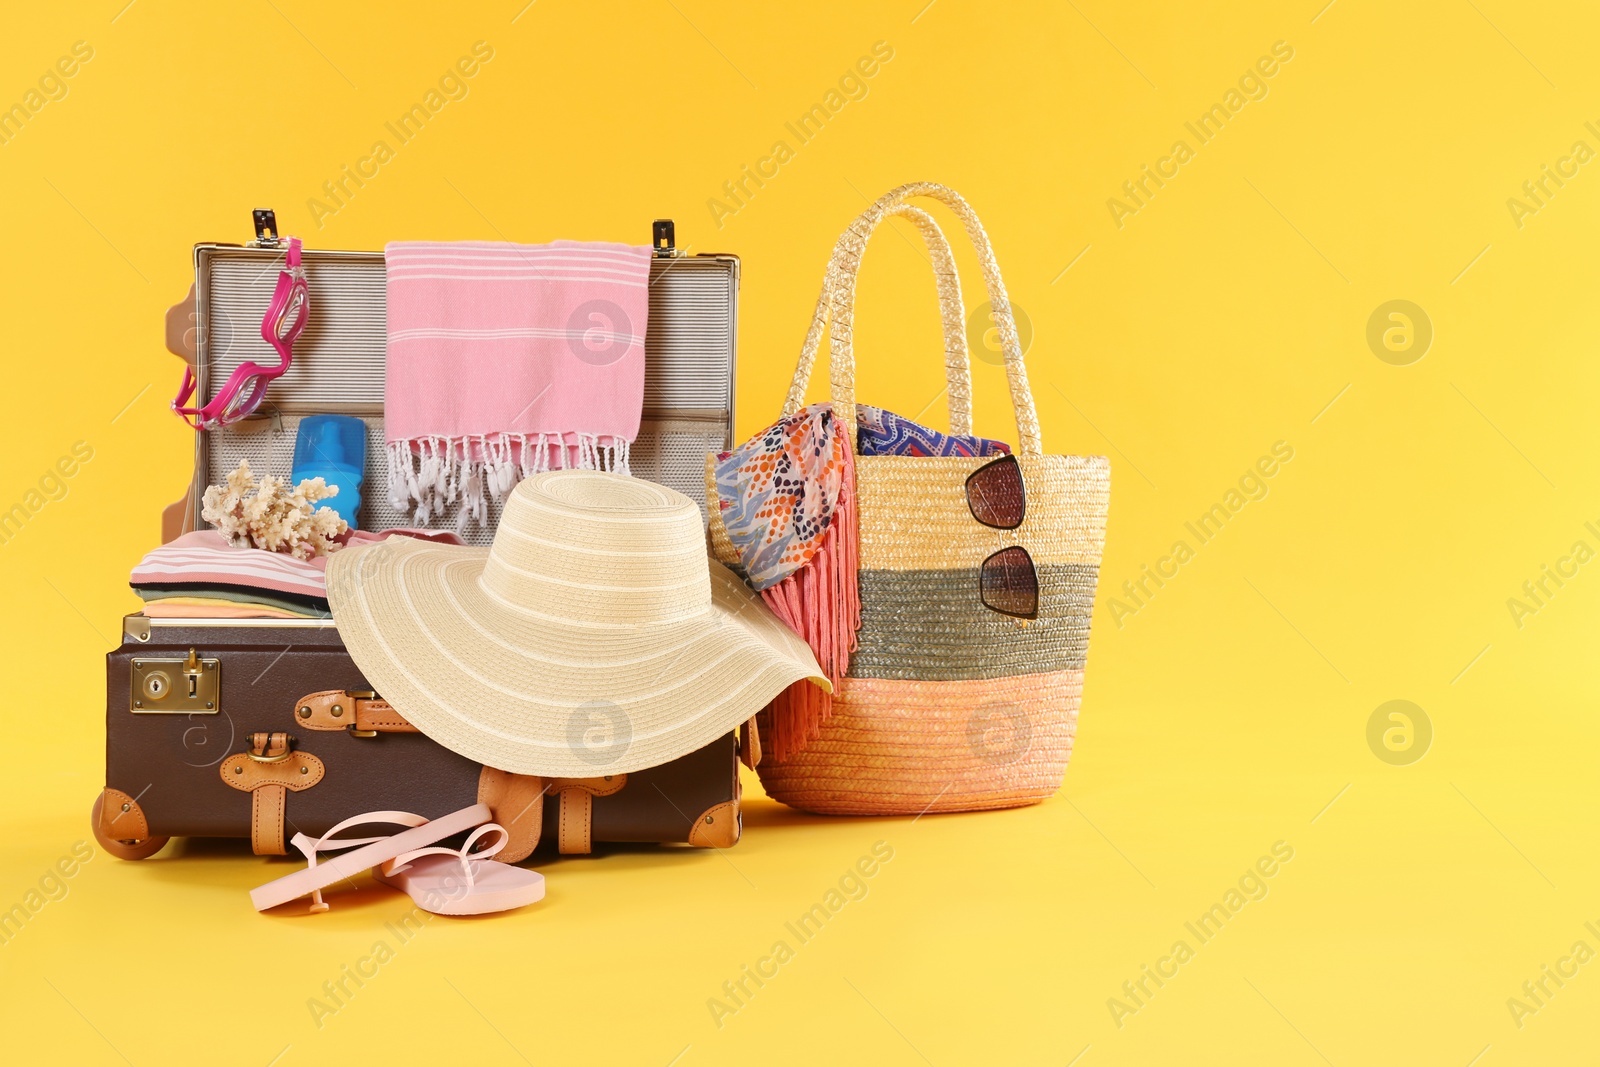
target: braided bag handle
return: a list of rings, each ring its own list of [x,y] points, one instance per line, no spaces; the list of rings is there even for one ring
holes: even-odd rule
[[[909,204],[897,204],[885,210],[873,224],[874,229],[888,214],[905,217],[917,226],[929,250],[934,271],[943,328],[950,432],[965,436],[971,433],[971,376],[959,274],[949,242],[933,217],[920,208]],[[822,335],[828,323],[837,274],[836,267],[843,242],[835,246],[794,376],[783,407],[783,416],[793,415],[802,407]]]
[[[829,326],[831,396],[834,413],[846,426],[855,427],[854,361],[852,329],[856,278],[867,239],[884,216],[914,197],[926,196],[944,203],[960,219],[977,254],[1000,339],[1018,432],[1020,454],[1034,456],[1043,455],[1041,433],[1015,322],[989,239],[974,211],[959,194],[944,185],[918,181],[891,190],[860,215],[838,240],[823,291],[833,293]]]

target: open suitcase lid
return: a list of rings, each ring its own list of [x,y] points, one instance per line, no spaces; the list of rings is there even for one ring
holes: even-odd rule
[[[364,493],[361,527],[376,530],[414,524],[387,504],[387,471],[371,459],[382,454],[386,303],[384,257],[381,251],[305,249],[302,255],[313,294],[312,316],[289,370],[272,384],[258,413],[231,426],[195,434],[194,472],[185,495],[162,512],[162,543],[200,526],[200,497],[244,458],[255,471],[288,476],[295,429],[301,417],[329,413],[354,414],[368,423],[369,490]],[[676,247],[672,220],[654,220],[643,420],[632,454],[633,473],[703,500],[704,453],[732,447],[739,258],[726,253],[689,253]],[[253,212],[256,239],[247,244],[203,243],[194,246],[195,282],[184,300],[166,312],[167,348],[196,369],[199,404],[244,360],[275,361],[256,327],[276,282],[273,268],[286,246],[270,209]],[[488,543],[499,513],[492,507],[489,523],[466,534],[469,542]],[[447,529],[456,521],[453,509],[430,524]]]

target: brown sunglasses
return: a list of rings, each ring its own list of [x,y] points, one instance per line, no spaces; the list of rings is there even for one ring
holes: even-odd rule
[[[1038,616],[1039,588],[1037,571],[1028,550],[1019,545],[1001,549],[985,559],[980,568],[979,592],[982,603],[991,610],[1017,618],[1034,619]],[[1014,455],[1004,455],[977,469],[966,479],[965,488],[970,511],[978,522],[994,529],[1013,530],[1020,526],[1026,514],[1026,496],[1019,462]]]

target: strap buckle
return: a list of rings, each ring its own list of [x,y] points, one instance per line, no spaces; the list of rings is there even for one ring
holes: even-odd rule
[[[256,732],[250,737],[250,748],[245,754],[253,761],[265,764],[279,763],[288,760],[293,754],[293,747],[297,742],[293,736],[276,732],[272,733]],[[282,752],[274,752],[280,748]]]
[[[360,729],[356,722],[352,721],[347,727],[350,736],[358,738],[373,738],[379,735],[377,730]],[[345,695],[353,701],[364,699],[377,699],[376,691],[368,690],[345,690]],[[352,715],[354,715],[354,706],[352,702]]]

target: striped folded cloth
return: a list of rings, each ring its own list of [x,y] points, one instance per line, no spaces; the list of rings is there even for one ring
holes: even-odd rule
[[[542,470],[564,467],[628,471],[628,449],[639,430],[643,403],[650,247],[559,240],[542,246],[489,242],[397,242],[386,245],[387,323],[385,419],[391,503],[422,526],[459,501],[461,522],[487,522],[487,499],[501,500],[518,481]]]
[[[176,608],[199,607],[208,608],[225,604],[265,612],[283,612],[300,617],[317,618],[332,617],[328,599],[237,586],[195,583],[172,586],[138,585],[134,589],[145,603],[145,614],[150,615],[152,606],[160,603],[170,616]],[[193,613],[183,612],[194,617],[199,617]]]
[[[260,609],[260,617],[279,617],[272,613],[291,611],[311,617],[325,617],[328,609],[325,575],[327,556],[302,561],[286,554],[233,545],[216,529],[189,532],[146,554],[130,573],[130,585],[150,604],[169,601],[160,611],[165,615],[182,606],[198,609],[187,613],[191,617],[206,617],[214,605],[182,603],[187,598],[226,600]],[[441,543],[460,544],[460,538],[450,532],[397,529],[374,533],[353,530],[344,542],[345,548],[374,543],[396,535],[417,537]],[[240,617],[235,611],[224,617]]]
[[[200,596],[164,596],[145,600],[143,613],[147,618],[217,619],[330,619],[332,614],[328,611],[316,612],[276,608],[265,604]]]

